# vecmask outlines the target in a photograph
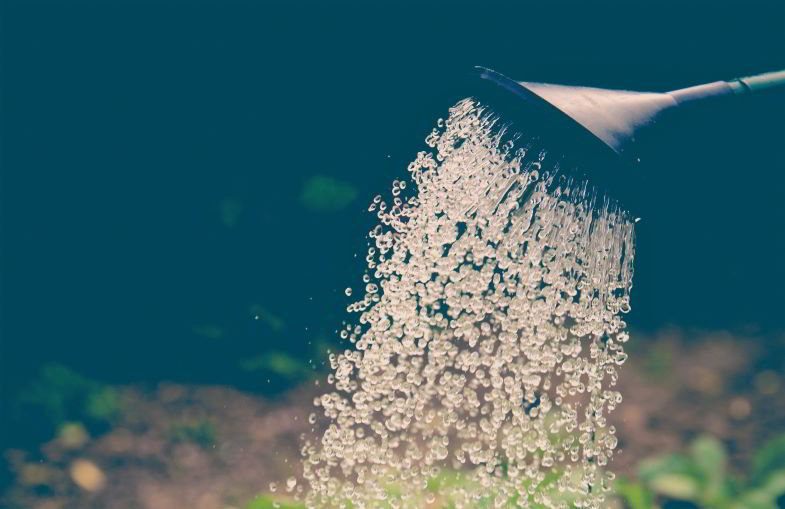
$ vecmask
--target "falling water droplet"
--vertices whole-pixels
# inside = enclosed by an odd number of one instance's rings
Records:
[[[314,400],[327,426],[302,444],[306,506],[323,507],[340,498],[360,507],[420,508],[438,501],[460,509],[489,505],[501,508],[514,499],[524,506],[561,507],[567,497],[579,508],[605,508],[606,488],[613,475],[605,470],[619,442],[606,418],[622,400],[615,388],[619,367],[628,357],[623,348],[629,338],[622,315],[628,311],[634,253],[632,217],[586,184],[563,178],[554,161],[531,140],[505,144],[492,111],[468,98],[456,104],[425,140],[432,151],[421,151],[408,167],[413,193],[400,193],[407,183],[395,181],[391,203],[376,195],[371,208],[380,221],[370,232],[362,296],[347,308],[359,316],[339,332],[354,348],[329,355],[328,391]],[[463,482],[443,483],[435,492],[429,488],[435,476],[459,472]]]

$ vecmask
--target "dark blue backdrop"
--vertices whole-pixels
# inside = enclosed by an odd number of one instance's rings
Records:
[[[258,1],[23,1],[5,2],[3,19],[2,290],[2,375],[5,401],[46,361],[58,361],[106,382],[173,380],[230,383],[257,390],[266,387],[259,372],[237,369],[240,361],[271,348],[308,359],[315,343],[332,338],[343,317],[344,287],[359,280],[365,232],[372,223],[366,204],[405,170],[433,123],[464,92],[462,77],[475,64],[487,65],[519,79],[621,88],[662,90],[785,67],[785,4],[777,1],[712,2],[445,2],[269,3]],[[644,167],[663,178],[648,190],[656,205],[641,214],[631,326],[653,330],[670,323],[691,327],[779,331],[785,328],[785,267],[785,103],[781,95],[720,109],[682,123]],[[357,197],[345,207],[304,206],[302,190],[312,176],[329,176]]]

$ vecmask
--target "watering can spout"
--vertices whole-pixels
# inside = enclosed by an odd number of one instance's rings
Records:
[[[518,82],[487,68],[477,67],[481,78],[488,80],[516,95],[530,105],[549,126],[568,138],[570,134],[589,140],[633,163],[639,158],[635,148],[636,135],[644,128],[655,124],[666,111],[676,110],[686,105],[717,97],[746,95],[766,89],[785,87],[785,71],[774,72],[728,81],[719,81],[664,93],[617,90],[527,82]]]

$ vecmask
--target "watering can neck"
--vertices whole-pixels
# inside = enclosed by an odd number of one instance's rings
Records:
[[[738,78],[727,81],[718,81],[677,90],[667,93],[673,98],[677,105],[681,105],[715,97],[745,95],[779,87],[785,87],[785,71],[777,71],[746,77]]]

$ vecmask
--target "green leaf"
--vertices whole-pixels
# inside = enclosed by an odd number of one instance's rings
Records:
[[[93,419],[101,421],[110,421],[116,418],[121,410],[120,398],[116,390],[111,387],[95,387],[87,394],[85,405],[85,411],[86,415]]]
[[[676,474],[689,476],[695,478],[696,477],[696,468],[690,458],[680,454],[670,454],[649,459],[642,461],[639,467],[639,478],[646,483],[661,475]]]
[[[357,196],[357,191],[355,187],[348,183],[340,181],[330,177],[324,176],[313,176],[306,181],[301,192],[300,201],[305,207],[313,211],[326,212],[336,211],[344,208],[354,201]]]
[[[286,327],[284,320],[263,306],[254,303],[250,308],[250,313],[253,315],[254,319],[259,321],[269,327],[272,332],[279,333],[283,331]]]
[[[701,436],[690,445],[691,455],[703,481],[702,500],[707,503],[718,504],[729,495],[730,488],[726,480],[727,454],[722,443],[713,437],[707,436]]]
[[[776,471],[785,470],[785,435],[781,435],[765,444],[763,447],[758,450],[753,458],[752,465],[752,473],[751,484],[758,485],[766,481],[767,477]]]
[[[785,470],[780,470],[769,475],[766,482],[760,489],[770,495],[773,500],[785,494]]]
[[[648,484],[653,491],[661,495],[680,500],[694,501],[698,501],[700,497],[700,487],[695,478],[680,474],[661,474],[651,480]]]
[[[745,494],[741,497],[731,503],[729,507],[732,509],[778,509],[775,502],[765,491],[755,490]]]
[[[305,505],[296,502],[279,500],[266,495],[256,497],[247,504],[244,509],[305,509]]]
[[[121,411],[119,395],[115,389],[83,376],[63,365],[53,363],[42,366],[38,377],[19,394],[19,402],[24,406],[36,408],[44,414],[53,430],[70,421],[110,421]]]
[[[204,420],[193,423],[182,423],[173,425],[169,431],[169,438],[174,442],[190,442],[200,446],[200,447],[207,448],[217,443],[217,434],[214,426],[211,422]]]
[[[615,489],[617,493],[630,509],[651,509],[654,504],[654,497],[653,493],[640,483],[633,482],[622,479],[618,479],[615,484]]]
[[[709,478],[724,477],[727,460],[727,455],[723,444],[718,440],[709,436],[701,436],[694,441],[690,447],[692,456],[696,464],[699,468],[702,474]]]
[[[84,446],[90,439],[89,434],[82,423],[76,422],[68,422],[61,426],[58,432],[58,440],[62,446],[68,449],[78,449]]]
[[[241,369],[248,371],[266,371],[290,380],[294,380],[300,378],[307,378],[311,373],[306,363],[297,359],[286,353],[282,352],[271,352],[269,353],[246,359],[240,362]]]
[[[663,344],[655,344],[652,348],[645,353],[643,365],[644,373],[654,380],[664,380],[671,372],[671,367],[673,363],[672,354],[669,348]]]

